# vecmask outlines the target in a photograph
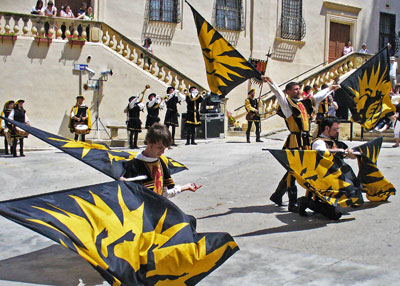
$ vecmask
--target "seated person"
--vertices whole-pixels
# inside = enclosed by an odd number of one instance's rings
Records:
[[[322,132],[316,140],[314,140],[311,146],[312,150],[337,152],[341,152],[343,155],[353,159],[357,158],[353,152],[353,150],[348,148],[346,144],[337,140],[339,130],[340,120],[336,117],[329,117],[329,116],[322,119],[320,126],[320,130],[324,130]],[[317,197],[313,199],[309,197],[304,197],[304,196],[298,199],[299,210],[299,214],[303,216],[307,216],[306,209],[309,208],[315,212],[318,212],[331,219],[338,220],[342,214],[340,208],[331,205],[327,203],[323,202]]]
[[[172,197],[181,192],[186,191],[190,191],[194,192],[202,186],[199,186],[194,183],[190,183],[182,186],[175,185],[167,167],[160,157],[164,152],[166,148],[170,147],[172,140],[171,134],[164,124],[154,123],[148,130],[145,139],[147,144],[146,149],[141,152],[133,159],[125,163],[125,171],[120,178],[120,180],[130,181],[128,179],[138,177],[138,180],[133,180],[156,193],[165,197]]]

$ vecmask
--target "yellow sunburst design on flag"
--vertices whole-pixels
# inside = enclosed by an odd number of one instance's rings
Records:
[[[384,74],[387,73],[387,65],[384,71],[380,71],[382,65],[379,63],[378,67],[372,66],[372,70],[370,71],[365,70],[361,78],[358,78],[359,90],[349,87],[351,89],[355,96],[354,100],[356,104],[356,109],[359,114],[362,114],[362,118],[364,121],[363,127],[369,130],[376,126],[379,120],[387,114],[392,111],[394,107],[392,103],[389,95],[391,88],[391,83],[385,79]]]
[[[59,147],[63,148],[67,148],[76,149],[82,148],[82,158],[83,158],[92,150],[102,150],[106,151],[110,150],[109,148],[101,144],[90,144],[85,142],[72,140],[73,139],[66,139],[68,138],[63,139],[53,138],[50,137],[47,139],[59,142],[65,142],[66,144]]]
[[[160,281],[155,285],[164,286],[186,286],[185,281],[200,274],[210,271],[218,262],[228,247],[234,249],[238,245],[233,241],[227,242],[221,247],[207,254],[205,236],[196,243],[187,243],[165,246],[168,241],[184,228],[188,226],[188,222],[178,223],[167,229],[163,230],[164,225],[167,215],[167,208],[159,220],[153,231],[143,232],[143,214],[146,206],[144,202],[136,209],[130,210],[124,201],[120,186],[118,186],[118,202],[122,215],[122,220],[117,216],[112,207],[95,194],[90,191],[94,204],[77,196],[71,195],[86,216],[83,217],[51,205],[48,206],[59,211],[33,206],[57,219],[81,242],[82,246],[72,242],[78,253],[95,267],[100,267],[106,270],[109,266],[106,261],[112,255],[127,262],[136,271],[148,263],[148,255],[154,255],[154,269],[147,272],[147,278],[160,275],[172,275],[177,279]],[[59,232],[67,238],[68,234],[41,220],[33,219],[28,220]],[[67,248],[67,242],[61,239],[60,243]],[[115,285],[121,285],[120,281],[115,277]],[[133,239],[129,240],[125,236],[133,234]]]
[[[193,14],[198,34],[198,38],[200,43],[205,64],[208,83],[210,89],[212,93],[225,96],[235,87],[250,78],[256,78],[261,80],[261,73],[229,43],[226,39],[203,18],[190,4],[185,2],[191,7]]]

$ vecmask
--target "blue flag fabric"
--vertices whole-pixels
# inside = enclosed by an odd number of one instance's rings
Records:
[[[167,199],[152,192],[133,182],[113,181],[113,182],[72,189],[8,201],[0,202],[0,215],[37,232],[59,243],[63,246],[77,253],[85,259],[112,285],[143,285],[186,286],[195,285],[237,251],[238,247],[229,233],[197,233],[195,229],[196,222],[194,218],[186,215],[175,205]]]

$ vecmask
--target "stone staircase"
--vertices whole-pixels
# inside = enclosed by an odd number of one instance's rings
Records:
[[[364,141],[366,142],[374,139],[383,136],[383,142],[395,143],[394,133],[392,128],[390,128],[381,133],[376,131],[369,132],[363,131],[363,134],[361,134],[361,131],[356,131],[353,137],[353,140],[360,141]]]
[[[4,35],[12,35],[16,37],[30,37],[36,39],[42,38],[48,41],[55,39],[63,39],[64,35],[66,43],[69,37],[73,36],[78,37],[78,33],[76,27],[82,26],[82,33],[81,37],[92,42],[99,42],[108,47],[124,58],[128,60],[157,80],[174,87],[182,92],[191,86],[196,86],[200,92],[208,90],[196,82],[156,56],[146,51],[144,48],[105,23],[98,21],[91,21],[57,17],[50,17],[18,13],[4,12],[0,11],[0,38]],[[144,60],[145,57],[151,59],[151,66]],[[45,24],[50,27],[46,35],[45,29]],[[65,27],[65,34],[63,35],[62,27]],[[88,29],[89,35],[86,34]],[[74,31],[72,35],[70,31]]]

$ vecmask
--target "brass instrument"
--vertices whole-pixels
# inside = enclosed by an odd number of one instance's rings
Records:
[[[189,90],[185,88],[184,91],[184,93],[187,97],[189,94]]]
[[[150,85],[146,85],[145,88],[141,93],[141,98],[139,102],[142,103],[144,98],[145,93],[147,89],[150,89]]]

